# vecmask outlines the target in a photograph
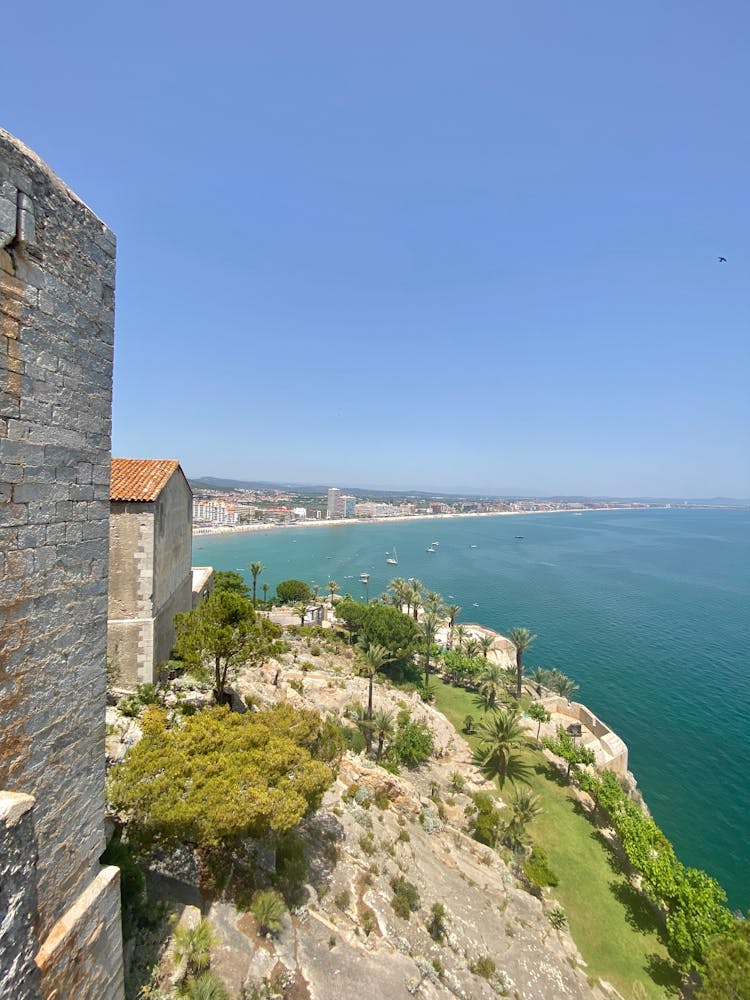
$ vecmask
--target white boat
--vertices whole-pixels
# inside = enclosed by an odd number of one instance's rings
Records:
[[[439,547],[439,541],[433,541],[431,544],[431,546],[435,548]]]
[[[398,559],[396,549],[394,545],[393,553],[387,554],[386,562],[391,565],[398,565]]]
[[[433,553],[437,550],[434,547],[434,545],[430,545],[426,550],[427,553]]]

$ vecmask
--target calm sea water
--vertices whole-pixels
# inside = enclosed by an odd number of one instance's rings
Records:
[[[330,578],[358,599],[365,596],[359,573],[370,572],[370,597],[379,594],[393,576],[416,577],[464,610],[459,620],[478,622],[505,633],[514,626],[526,626],[539,637],[524,659],[529,666],[558,667],[581,684],[578,697],[622,736],[630,749],[630,765],[654,815],[684,862],[705,869],[722,882],[733,908],[750,909],[750,784],[747,771],[750,758],[750,512],[737,510],[672,510],[620,511],[350,525],[194,538],[194,563],[247,572],[249,561],[260,560],[267,568],[260,579],[272,585],[291,576],[322,585]],[[385,564],[386,551],[396,546],[399,562],[396,567]],[[433,540],[441,543],[435,555],[424,551]]]

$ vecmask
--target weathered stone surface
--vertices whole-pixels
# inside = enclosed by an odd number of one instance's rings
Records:
[[[0,911],[3,929],[0,939],[0,996],[6,996],[4,984],[13,984],[13,997],[17,1000],[37,1000],[40,996],[40,977],[34,961],[37,943],[33,927],[33,918],[37,908],[36,887],[36,844],[33,827],[33,811],[34,801],[31,796],[0,791]]]
[[[0,129],[0,527],[3,557],[0,581],[0,710],[4,722],[0,739],[0,788],[32,795],[38,852],[35,931],[42,942],[80,899],[101,915],[103,942],[92,947],[115,957],[121,950],[116,886],[101,883],[98,859],[104,846],[104,735],[108,497],[92,493],[92,485],[109,480],[115,248],[110,232],[31,150]],[[121,996],[116,956],[111,963],[114,977],[104,993],[90,994],[68,986],[56,996]],[[52,993],[56,962],[63,952],[48,949],[42,985],[44,996]],[[75,968],[86,969],[83,946]],[[82,912],[76,919],[84,926],[90,917]],[[8,996],[21,996],[10,981]]]

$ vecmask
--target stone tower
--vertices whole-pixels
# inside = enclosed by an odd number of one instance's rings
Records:
[[[115,240],[111,232],[29,149],[0,129],[0,720],[0,997],[91,1000],[118,1000],[123,994],[118,869],[99,866],[98,859],[104,847],[105,706],[110,446],[114,311]]]

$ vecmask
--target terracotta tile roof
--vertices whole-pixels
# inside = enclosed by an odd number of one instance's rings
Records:
[[[111,464],[110,501],[135,501],[148,502],[155,501],[172,475],[179,467],[178,460],[119,459],[113,457]]]

